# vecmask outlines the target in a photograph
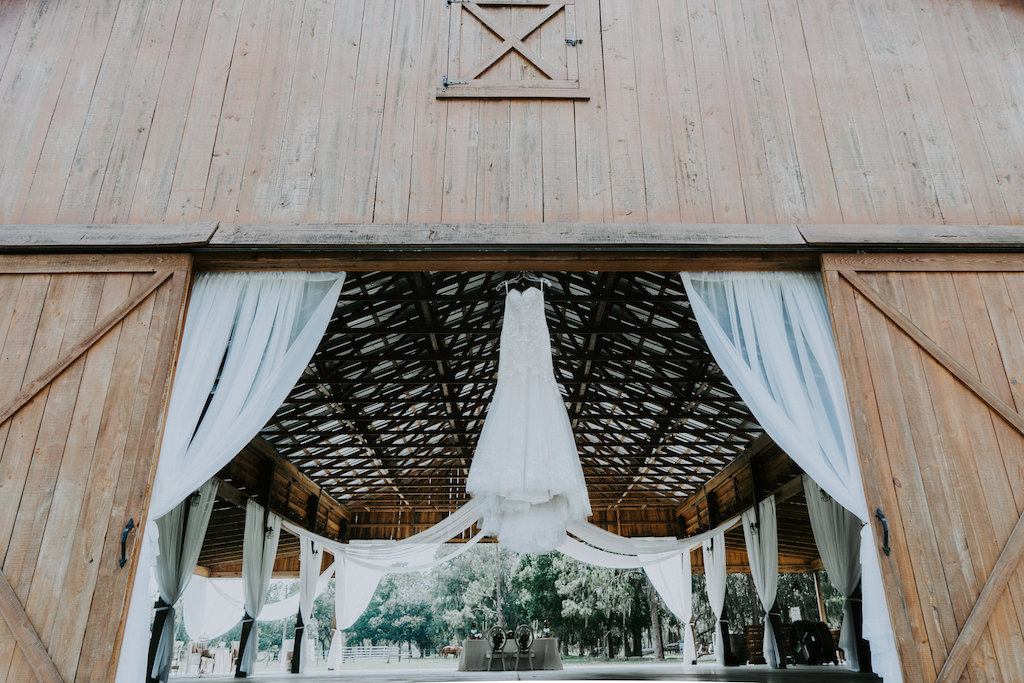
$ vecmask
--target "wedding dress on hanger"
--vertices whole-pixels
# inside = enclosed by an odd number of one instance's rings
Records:
[[[496,536],[505,547],[518,552],[549,552],[562,544],[568,522],[585,520],[591,513],[585,482],[565,404],[554,377],[549,336],[545,318],[543,292],[536,287],[521,292],[513,290],[507,293],[500,343],[497,385],[486,416],[467,480],[467,491],[473,495],[481,515],[481,527],[485,533]]]

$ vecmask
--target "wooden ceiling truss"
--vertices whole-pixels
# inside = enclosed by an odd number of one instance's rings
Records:
[[[337,539],[403,538],[428,528],[469,500],[464,488],[474,450],[496,382],[504,293],[498,288],[513,272],[351,272],[324,338],[305,372],[258,438],[219,475],[241,497],[269,498],[272,509],[295,522]],[[751,504],[755,497],[798,482],[799,469],[766,437],[711,355],[701,335],[677,273],[633,272],[545,272],[551,283],[544,293],[555,375],[565,398],[594,511],[593,523],[626,536],[683,535],[702,530]],[[235,538],[239,549],[244,516],[238,502],[219,501],[210,528],[223,537],[221,549],[206,551],[199,564],[223,573],[233,571],[228,547]],[[796,535],[784,551],[791,566],[808,566],[817,559],[800,495],[780,504],[780,529]],[[282,541],[282,556],[290,555],[290,541]]]

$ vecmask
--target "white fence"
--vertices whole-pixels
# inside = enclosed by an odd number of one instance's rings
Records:
[[[389,662],[393,660],[400,661],[400,652],[398,646],[356,646],[342,648],[342,662],[362,661],[373,660]]]

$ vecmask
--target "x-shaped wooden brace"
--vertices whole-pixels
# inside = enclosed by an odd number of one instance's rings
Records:
[[[510,51],[514,50],[538,69],[544,75],[553,80],[558,80],[555,69],[522,42],[545,23],[566,7],[566,2],[551,2],[544,11],[515,36],[508,31],[495,25],[476,2],[466,2],[461,5],[488,29],[502,40],[502,44],[468,73],[459,75],[473,81]]]

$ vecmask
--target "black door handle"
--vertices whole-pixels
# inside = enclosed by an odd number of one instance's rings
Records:
[[[876,510],[875,517],[881,522],[883,530],[883,545],[882,550],[886,556],[890,556],[891,549],[889,543],[889,526],[886,517],[880,508]]]
[[[135,527],[134,519],[130,518],[123,530],[121,538],[121,556],[118,562],[119,568],[123,568],[127,562],[126,555],[126,543],[128,535]]]

